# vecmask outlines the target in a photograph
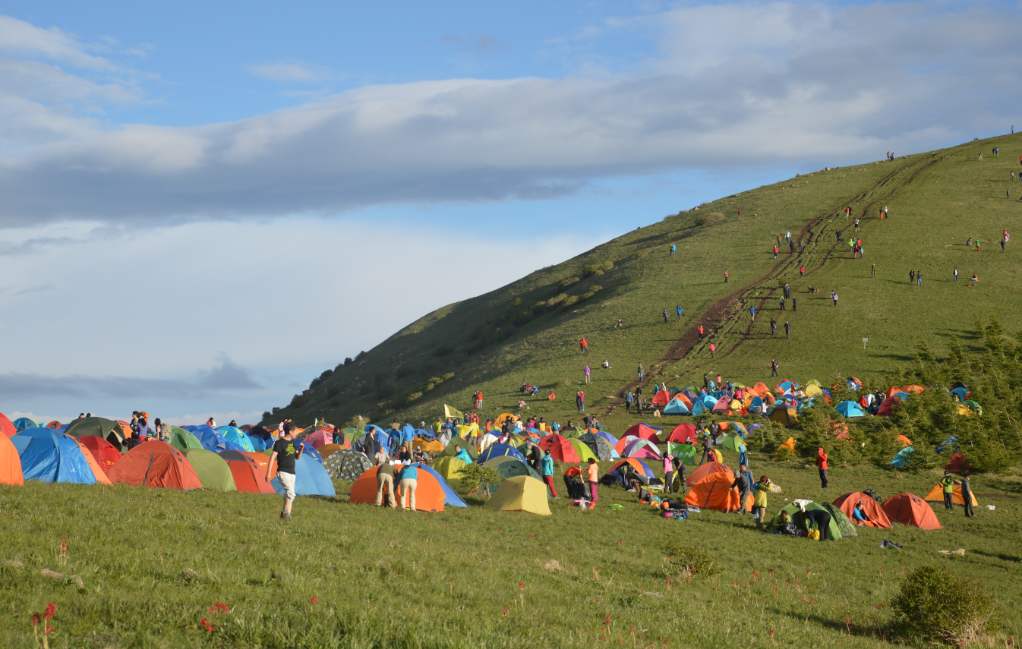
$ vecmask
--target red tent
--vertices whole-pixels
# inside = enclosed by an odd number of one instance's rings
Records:
[[[668,404],[670,400],[671,396],[669,391],[665,390],[661,390],[654,394],[651,400],[651,404],[656,407],[662,408]]]
[[[164,442],[152,440],[141,443],[123,456],[114,466],[109,473],[110,480],[115,483],[162,488],[189,490],[202,488],[201,482],[185,456],[175,448]]]
[[[68,436],[77,443],[83,456],[93,473],[97,484],[111,485],[111,481],[106,472],[93,455],[87,446],[84,445],[80,439]]]
[[[722,463],[709,462],[701,465],[690,474],[686,481],[689,487],[685,499],[686,503],[700,508],[731,512],[739,510],[739,492],[736,487],[732,487],[735,477],[731,469]],[[746,508],[751,510],[752,499],[747,497]]]
[[[667,442],[688,443],[695,444],[698,439],[695,425],[690,423],[682,423],[675,427],[668,438]]]
[[[304,437],[303,441],[310,444],[318,450],[318,449],[327,444],[333,444],[333,431],[332,427],[323,427],[309,433]]]
[[[266,468],[265,463],[261,464],[248,453],[236,451],[223,451],[219,455],[228,465],[234,479],[237,491],[247,493],[275,494],[272,484],[266,480]],[[268,456],[263,455],[264,458],[268,461]]]
[[[660,432],[659,430],[644,423],[637,423],[625,431],[624,436],[634,436],[640,439],[649,440],[655,444],[660,443],[658,436]],[[662,394],[667,392],[661,391]]]
[[[10,440],[8,436],[4,434],[0,434],[0,484],[11,485],[22,485],[24,482],[20,457],[14,445]],[[0,413],[0,417],[4,416]]]
[[[934,530],[941,529],[941,525],[936,515],[928,503],[917,495],[905,492],[891,497],[883,503],[883,509],[891,521],[913,526],[926,530]]]
[[[853,524],[863,526],[886,529],[892,526],[890,520],[879,503],[872,497],[862,492],[851,492],[836,499],[833,504],[840,509]],[[861,503],[863,511],[869,520],[868,522],[857,521],[853,515],[854,506]]]
[[[79,442],[89,450],[95,460],[107,475],[114,465],[121,459],[122,455],[116,448],[105,439],[97,436],[88,435],[77,439]]]
[[[551,455],[557,463],[579,463],[581,460],[576,449],[566,438],[559,434],[551,434],[543,438],[539,443],[540,448],[545,451],[549,450]]]
[[[17,432],[17,430],[12,422],[4,413],[0,412],[0,434],[3,434],[8,437],[13,437]]]

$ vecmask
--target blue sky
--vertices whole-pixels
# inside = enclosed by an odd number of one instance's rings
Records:
[[[498,287],[538,267],[556,263],[627,230],[710,199],[825,166],[875,160],[885,153],[924,150],[1006,130],[1016,120],[1022,54],[1010,47],[1022,10],[1019,3],[646,2],[399,3],[175,3],[171,4],[7,2],[0,17],[0,310],[19,316],[0,320],[0,411],[66,418],[84,409],[119,417],[140,407],[177,421],[202,420],[210,413],[249,420],[301,390],[317,373],[370,346],[432,308]],[[438,248],[486,249],[499,241],[516,253],[465,270],[431,261]],[[69,317],[52,318],[53,305],[61,305]]]

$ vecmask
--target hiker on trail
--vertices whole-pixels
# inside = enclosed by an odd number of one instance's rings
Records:
[[[697,328],[697,333],[700,338],[704,337],[705,333],[705,328],[703,324],[699,324]]]
[[[776,319],[772,318],[771,317],[770,324],[769,322],[770,328],[771,336],[774,336],[776,333],[777,323]]]
[[[793,312],[797,311],[797,299],[796,297],[792,297],[791,301],[792,305],[792,310]]]
[[[669,454],[665,453],[663,457],[662,463],[664,474],[664,492],[671,491],[674,477],[674,460]]]
[[[780,297],[782,298],[779,298],[779,309],[782,311],[786,310],[786,302],[784,297]]]
[[[284,491],[284,502],[280,518],[286,521],[291,520],[292,506],[295,498],[296,464],[302,453],[304,447],[300,442],[296,445],[292,432],[292,426],[290,422],[284,423],[281,437],[274,443],[270,458],[267,464],[266,481],[270,482],[273,476],[272,472],[276,465],[277,476]]]
[[[682,316],[684,312],[684,310],[680,305],[676,305],[675,310],[676,317],[680,319]]]
[[[954,486],[956,481],[952,475],[948,472],[945,472],[943,477],[940,482],[942,487],[943,499],[945,510],[949,512],[953,511],[953,498]]]
[[[374,456],[374,460],[378,467],[377,474],[377,485],[376,506],[383,506],[385,494],[390,508],[397,508],[397,501],[394,478],[395,476],[395,467],[389,463],[387,455],[381,448]]]
[[[481,410],[484,400],[483,392],[481,390],[477,390],[473,396],[473,404],[475,410]]]
[[[406,510],[417,511],[416,504],[416,496],[418,472],[419,467],[418,463],[410,463],[401,470],[400,476],[399,487],[401,491],[401,504],[402,510]]]
[[[846,220],[849,219],[852,213],[852,209],[850,206],[846,206],[843,211],[846,217]]]
[[[821,488],[825,489],[828,485],[829,456],[823,448],[818,446],[816,462],[818,469],[821,484]]]
[[[551,455],[549,449],[546,449],[543,455],[541,465],[541,471],[544,483],[545,483],[550,493],[551,497],[556,498],[558,497],[555,487],[553,478],[554,474],[554,460]]]
[[[585,409],[585,393],[583,390],[579,390],[576,395],[576,405],[579,413],[584,413]]]
[[[591,383],[591,368],[589,364],[586,364],[583,369],[584,381],[585,384],[588,385]]]
[[[909,280],[910,285],[914,285],[915,283],[915,270],[910,270],[909,273]]]
[[[835,231],[836,241],[840,243],[842,240],[842,231],[840,230]]]
[[[875,279],[876,277],[876,267],[875,263],[871,263],[871,267],[870,271],[871,279]]]
[[[771,376],[774,377],[778,376],[779,364],[776,359],[772,359],[770,363],[771,371]]]
[[[588,353],[589,343],[588,338],[584,336],[578,340],[580,352],[583,353]]]
[[[970,287],[974,287],[979,284],[978,283],[978,277],[976,273],[973,273],[970,279]]]
[[[854,230],[858,230],[860,226],[861,222],[861,219],[857,217],[854,222],[853,224],[853,228]]]
[[[755,323],[756,316],[758,312],[758,310],[756,306],[752,306],[749,308],[749,312],[751,317],[751,321]]]
[[[753,494],[753,503],[752,512],[757,528],[762,528],[765,524],[767,505],[768,507],[768,495],[770,484],[770,480],[766,475],[762,475],[758,481],[752,486]]]
[[[960,481],[961,493],[963,499],[965,516],[968,517],[974,517],[975,515],[972,502],[973,496],[969,479],[969,472],[964,472]]]
[[[789,321],[785,321],[784,326],[785,333],[785,337],[790,339],[791,330],[791,326]]]
[[[838,294],[836,290],[832,290],[831,297],[833,306],[837,306],[839,298]]]
[[[712,357],[716,356],[715,355],[716,347],[715,343],[711,341],[708,346],[709,351]]]
[[[730,275],[728,270],[724,270],[723,275],[724,283],[728,283]]]
[[[921,271],[916,270],[916,284],[919,288],[922,286],[923,280]]]
[[[783,291],[785,299],[786,298],[790,298],[792,293],[791,284],[786,282],[783,287]]]
[[[959,270],[957,266],[953,268],[953,282],[958,282],[959,278]]]
[[[664,323],[668,323],[669,321],[669,313],[667,308],[665,307],[663,310],[662,315]]]
[[[589,484],[591,499],[590,510],[594,510],[599,500],[598,490],[599,482],[599,468],[595,459],[590,456],[586,470],[587,480]]]
[[[746,465],[743,464],[738,467],[738,474],[735,478],[735,481],[731,483],[731,489],[738,487],[738,514],[745,514],[745,501],[748,496],[752,494],[752,485],[756,484],[752,477],[752,473]]]
[[[800,264],[799,271],[800,277],[804,277],[806,273],[806,267],[803,263],[801,266]]]
[[[673,243],[672,243],[670,247],[670,255],[672,256],[676,255],[677,251],[677,244]]]

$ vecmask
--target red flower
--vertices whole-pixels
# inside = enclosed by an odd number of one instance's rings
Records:
[[[47,621],[53,619],[54,616],[57,609],[56,605],[53,602],[48,603],[44,612],[44,616]]]
[[[502,617],[507,618],[509,614],[509,608],[507,607],[503,607],[501,611],[501,613]]]
[[[34,627],[36,627],[40,624],[41,618],[41,617],[39,613],[33,613],[31,617],[31,620]]]
[[[208,619],[204,617],[200,619],[200,624],[204,630],[208,633],[213,633],[215,630],[215,626],[207,620]]]
[[[519,580],[517,584],[518,588],[521,592],[525,590],[525,583],[523,580]]]
[[[208,612],[212,614],[225,614],[231,612],[231,607],[227,604],[223,602],[216,602],[208,608]]]
[[[314,595],[312,596],[311,596],[309,600],[310,604],[314,606],[318,604],[319,600],[318,596]]]

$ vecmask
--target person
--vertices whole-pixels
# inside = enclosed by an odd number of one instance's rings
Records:
[[[770,484],[769,478],[763,474],[760,479],[753,485],[753,505],[752,512],[757,528],[764,528],[766,517],[766,512],[768,505],[768,495]]]
[[[751,472],[745,464],[741,464],[737,475],[731,486],[733,488],[737,487],[739,491],[739,507],[738,512],[744,515],[746,504],[747,496],[751,494],[755,483]]]
[[[664,491],[666,492],[671,490],[673,482],[674,474],[673,458],[666,452],[663,457],[662,463],[664,474]]]
[[[818,447],[816,463],[818,468],[821,486],[821,488],[827,488],[828,484],[829,457],[823,447]]]
[[[791,328],[790,321],[785,321],[784,326],[785,334],[786,338],[790,338],[791,330]]]
[[[723,272],[724,283],[728,283],[730,275],[728,269]]]
[[[579,413],[584,413],[585,409],[585,393],[583,390],[579,390],[576,395],[576,405]]]
[[[401,492],[401,506],[403,510],[417,511],[416,506],[416,495],[418,471],[419,465],[414,462],[405,466],[400,473],[399,487]]]
[[[662,316],[664,323],[668,323],[669,321],[669,313],[667,308],[665,307],[662,312]]]
[[[709,462],[715,459],[715,455],[713,453],[714,440],[711,434],[707,432],[704,434],[703,441],[703,453],[700,462],[701,464]]]
[[[553,478],[554,474],[554,461],[548,448],[544,452],[541,463],[541,472],[544,482],[548,488],[550,495],[554,498],[558,497],[555,487]]]
[[[775,244],[772,248],[772,257],[776,259],[779,254],[779,246]]]
[[[708,349],[711,355],[711,357],[715,357],[716,346],[715,342],[711,341],[708,345]]]
[[[833,306],[837,306],[839,298],[838,294],[836,290],[832,290],[831,297]]]
[[[974,518],[975,514],[972,501],[973,501],[973,496],[968,473],[967,472],[962,475],[962,479],[960,480],[961,494],[963,499],[965,516]]]
[[[634,393],[630,390],[626,392],[625,396],[626,408],[626,412],[631,412],[632,407],[635,399]]]
[[[215,429],[217,427],[215,419],[213,417],[209,417],[206,423],[207,427],[208,426]]]
[[[291,422],[284,422],[282,434],[273,445],[270,458],[267,464],[266,481],[270,482],[272,478],[272,471],[276,464],[277,476],[284,491],[284,502],[280,517],[286,521],[291,520],[293,502],[295,498],[296,468],[297,461],[301,456],[304,446],[300,443],[296,444],[292,434],[292,426]]]
[[[410,449],[408,444],[404,442],[400,447],[398,454],[398,460],[402,463],[408,463],[412,458]]]
[[[786,301],[784,297],[780,297],[782,298],[779,298],[779,310],[783,311],[786,310]]]
[[[797,312],[797,297],[793,297],[791,298],[792,310],[793,312]]]
[[[779,364],[776,359],[772,359],[770,363],[771,371],[771,376],[774,377],[778,376]]]
[[[816,529],[819,533],[820,540],[833,540],[830,531],[830,526],[832,518],[829,512],[822,508],[808,511],[797,511],[793,517],[793,522],[803,530],[808,533],[811,529]]]
[[[799,271],[800,277],[804,277],[806,273],[806,266],[802,263],[799,268]]]
[[[676,255],[677,251],[677,245],[676,243],[672,243],[670,247],[670,255],[672,256]]]
[[[643,364],[639,363],[637,369],[637,373],[639,383],[644,382],[646,373]],[[642,393],[640,390],[637,390],[637,396]]]
[[[866,513],[862,505],[861,501],[857,501],[853,508],[852,515],[853,521],[857,524],[870,525],[872,522]]]
[[[955,480],[949,472],[945,472],[943,477],[940,482],[943,494],[943,499],[945,510],[949,512],[953,511],[953,497]]]
[[[978,275],[975,273],[973,273],[970,279],[970,287],[974,287],[979,284],[978,283]]]
[[[391,508],[397,508],[397,500],[394,481],[395,470],[394,465],[390,464],[386,452],[381,448],[374,456],[374,460],[378,467],[377,474],[377,485],[376,506],[383,506],[385,494]]]
[[[591,495],[590,508],[591,510],[595,509],[599,499],[598,491],[599,479],[599,468],[595,459],[591,457],[588,460],[588,464],[586,473]]]
[[[875,264],[870,264],[869,267],[869,275],[870,279],[876,279],[877,277],[877,265]]]
[[[682,316],[684,312],[684,310],[680,305],[676,305],[675,310],[676,317],[680,319]]]
[[[674,456],[672,465],[673,464],[674,469],[673,482],[669,489],[672,492],[679,492],[679,486],[683,486],[685,483],[685,466],[682,457],[678,456]]]
[[[158,440],[163,441],[168,441],[170,436],[170,426],[165,425],[159,417],[154,420],[154,433]]]
[[[591,368],[589,364],[586,364],[583,369],[584,381],[587,385],[591,383]]]
[[[771,319],[769,323],[771,336],[774,336],[776,333],[777,323],[776,319],[772,318]]]
[[[588,338],[584,336],[579,339],[579,347],[581,353],[588,353],[589,343]],[[620,324],[620,319],[619,322]]]
[[[921,287],[923,283],[923,280],[921,271],[917,270],[916,273],[916,286]]]
[[[758,310],[756,306],[751,306],[749,309],[750,317],[752,322],[755,322],[756,316],[758,312]]]

